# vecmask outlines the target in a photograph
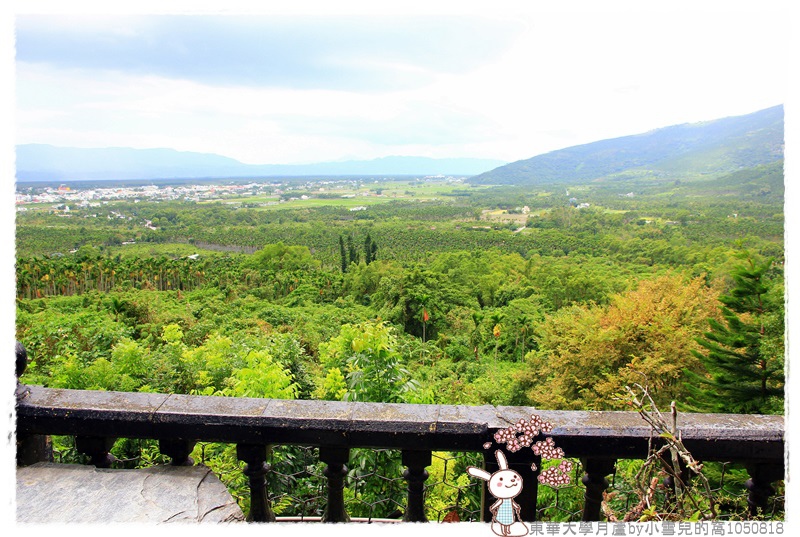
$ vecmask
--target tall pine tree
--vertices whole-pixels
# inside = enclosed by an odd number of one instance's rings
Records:
[[[377,245],[372,239],[368,231],[365,238],[364,245],[365,259],[365,263],[368,265],[376,259]]]
[[[348,266],[348,260],[344,242],[343,238],[340,234],[339,239],[339,243],[341,263],[341,269],[342,273],[346,273]]]
[[[767,276],[774,260],[758,260],[746,251],[742,256],[745,263],[735,268],[732,273],[735,284],[729,293],[720,297],[723,323],[709,318],[710,331],[696,341],[704,348],[703,352],[693,351],[707,369],[707,375],[686,371],[689,382],[687,389],[691,395],[688,401],[693,410],[734,413],[783,413],[784,367],[783,346],[774,344],[778,340],[783,342],[783,294]]]
[[[358,252],[354,244],[353,239],[353,235],[351,234],[347,236],[347,247],[349,258],[349,263],[358,265],[360,260]]]

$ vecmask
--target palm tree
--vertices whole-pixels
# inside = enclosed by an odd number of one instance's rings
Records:
[[[24,264],[21,268],[18,264],[16,272],[17,276],[16,285],[17,283],[17,294],[18,298],[23,298],[30,299],[32,275],[29,269],[30,268],[28,264]]]
[[[491,323],[493,326],[493,335],[495,338],[495,363],[497,360],[498,348],[499,344],[499,340],[501,333],[501,327],[500,323],[504,318],[506,314],[499,312],[495,312],[490,315]]]

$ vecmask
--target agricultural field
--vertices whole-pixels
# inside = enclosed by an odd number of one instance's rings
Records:
[[[664,182],[639,189],[641,182],[531,187],[476,187],[450,182],[403,181],[353,188],[354,198],[319,195],[319,185],[294,185],[278,194],[211,200],[145,198],[98,200],[86,204],[30,203],[17,213],[17,336],[32,357],[22,382],[54,387],[243,396],[480,405],[528,405],[546,409],[618,409],[618,395],[626,384],[646,378],[659,406],[677,400],[681,409],[709,409],[721,399],[696,380],[711,371],[701,342],[712,321],[724,321],[722,306],[746,273],[759,278],[763,336],[755,343],[769,368],[764,373],[769,392],[755,396],[759,412],[783,412],[783,237],[782,190],[752,187],[769,173],[712,182]],[[224,449],[210,461],[222,469],[234,463]],[[276,196],[287,201],[266,206]]]

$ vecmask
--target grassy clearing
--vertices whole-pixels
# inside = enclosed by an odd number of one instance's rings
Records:
[[[119,254],[124,258],[129,257],[143,258],[154,257],[160,257],[181,258],[196,254],[200,254],[204,256],[215,255],[219,255],[219,252],[200,248],[190,244],[176,243],[138,243],[134,244],[127,244],[115,247],[107,247],[112,256]]]
[[[500,222],[513,222],[521,226],[525,226],[529,215],[527,214],[510,214],[505,210],[484,210],[482,212],[481,219],[485,221]]]
[[[327,206],[341,207],[353,209],[357,207],[375,205],[389,202],[400,198],[392,198],[373,196],[358,196],[353,198],[315,198],[291,200],[270,205],[266,205],[258,208],[260,210],[274,210],[289,209],[312,208]]]

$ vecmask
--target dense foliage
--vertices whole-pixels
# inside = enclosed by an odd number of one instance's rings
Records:
[[[690,397],[689,377],[713,389],[719,385],[718,366],[703,353],[712,332],[745,330],[760,318],[758,341],[747,341],[746,350],[769,358],[771,379],[783,365],[783,184],[775,179],[782,168],[769,165],[703,181],[628,180],[564,187],[474,189],[445,187],[436,199],[383,201],[353,212],[333,199],[319,207],[250,207],[246,202],[118,201],[66,211],[46,205],[17,213],[17,338],[26,346],[32,361],[22,382],[57,387],[234,396],[457,404],[517,404],[551,408],[617,409],[615,395],[631,382],[648,383],[658,404],[677,399],[679,407]],[[720,304],[742,287],[739,254],[746,250],[753,259],[773,258],[760,272],[767,309],[755,313]],[[373,463],[393,471],[400,468],[396,455],[355,454],[351,472],[362,472]],[[203,457],[224,468],[235,464],[232,450],[207,446]],[[694,390],[692,396],[728,405],[734,392]],[[781,383],[769,395],[773,404],[757,410],[780,412]],[[402,497],[401,486],[372,494]]]
[[[761,261],[747,255],[743,264],[732,271],[735,285],[727,294],[720,296],[722,321],[709,318],[710,329],[698,342],[703,352],[695,350],[694,355],[702,361],[709,373],[705,378],[692,371],[688,371],[690,399],[701,410],[720,412],[747,413],[780,413],[783,407],[784,373],[784,354],[774,345],[784,330],[784,309],[781,294],[776,292],[767,276],[772,263],[771,259]]]

